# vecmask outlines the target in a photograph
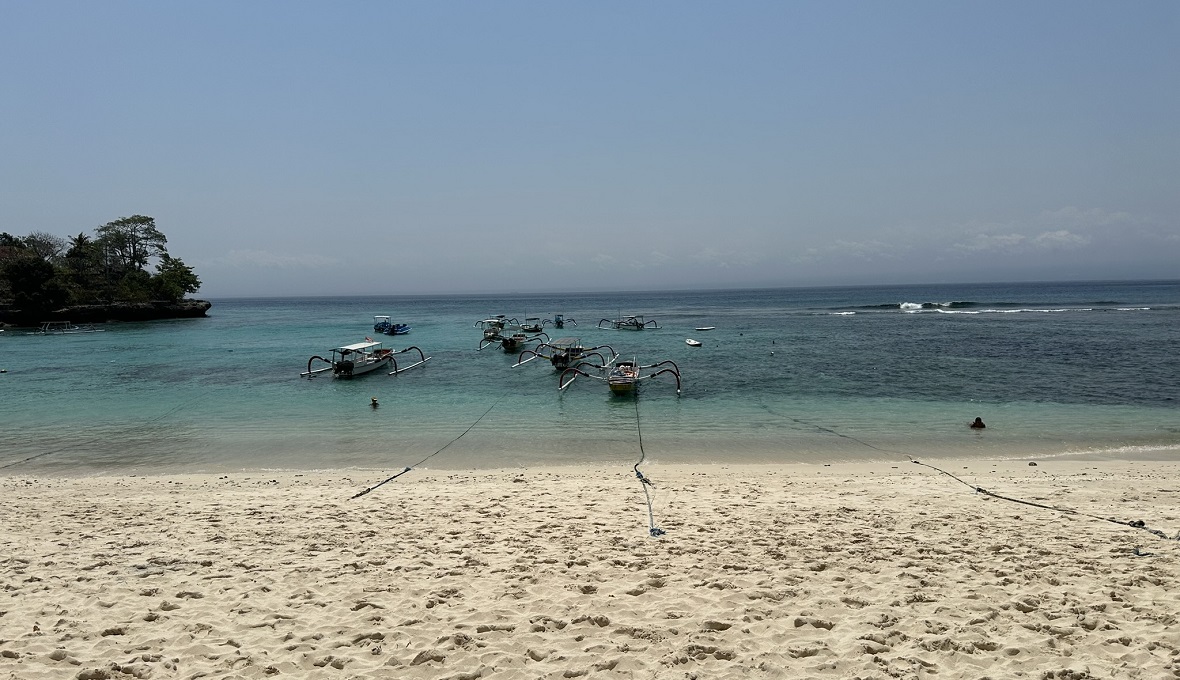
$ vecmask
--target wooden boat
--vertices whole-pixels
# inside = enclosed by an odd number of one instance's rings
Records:
[[[483,329],[482,337],[477,350],[482,350],[493,345],[501,344],[506,336],[504,332],[509,325],[515,326],[519,326],[519,322],[514,318],[509,318],[502,314],[490,316],[484,319],[477,321],[474,325]]]
[[[88,324],[79,326],[66,321],[49,321],[42,323],[38,330],[28,333],[31,335],[59,335],[103,332],[104,329],[100,329]]]
[[[597,368],[596,374],[588,372],[579,367],[571,367],[562,372],[559,382],[559,390],[563,391],[580,376],[606,382],[611,393],[617,395],[634,394],[640,382],[664,374],[672,375],[676,381],[677,394],[681,394],[681,375],[675,363],[671,361],[663,361],[648,365],[639,365],[635,360],[619,360],[600,367],[589,367],[592,369]],[[644,375],[643,370],[655,369]]]
[[[524,322],[519,325],[520,331],[527,333],[542,333],[544,326],[544,322],[538,317],[527,317]]]
[[[717,327],[713,326],[704,326],[700,327],[696,327],[695,330],[698,331],[710,331],[715,329]]]
[[[648,328],[658,329],[659,327],[655,320],[649,320],[645,321],[643,315],[631,315],[614,319],[601,319],[598,324],[598,328],[605,328],[619,330],[644,330]]]
[[[388,335],[401,335],[406,334],[413,329],[406,324],[395,323],[391,322],[391,317],[387,315],[378,315],[374,317],[374,331],[380,333]]]
[[[530,334],[523,332],[517,332],[510,335],[502,335],[500,338],[501,347],[505,352],[514,353],[519,351],[527,345],[533,343],[541,343],[549,341],[548,335],[544,333]]]
[[[617,354],[609,345],[602,345],[586,348],[578,337],[563,337],[543,343],[534,349],[527,349],[521,352],[517,362],[513,367],[519,366],[539,358],[544,358],[549,360],[555,369],[562,370],[598,358],[598,368],[616,359]],[[607,350],[611,353],[609,360],[599,351],[603,349]]]
[[[316,355],[308,360],[307,370],[300,375],[309,378],[331,370],[334,377],[348,379],[393,366],[388,375],[394,375],[409,370],[422,364],[429,360],[418,347],[408,347],[402,350],[394,350],[382,347],[382,343],[366,338],[365,342],[355,343],[331,349],[331,359]],[[399,366],[396,356],[412,351],[418,353],[420,359],[412,364]],[[317,360],[329,366],[314,369],[311,367]]]
[[[474,325],[485,329],[498,329],[502,330],[509,325],[520,325],[516,318],[509,318],[502,314],[490,316],[484,319],[477,321]]]
[[[701,347],[702,343],[699,341],[688,337],[685,341],[688,346],[695,347]]]

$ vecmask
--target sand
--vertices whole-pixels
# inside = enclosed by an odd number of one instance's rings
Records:
[[[654,525],[667,533],[652,538],[643,488],[628,467],[485,471],[414,470],[356,500],[349,497],[393,471],[267,472],[67,478],[0,476],[0,678],[808,678],[1180,678],[1180,465],[1172,462],[935,462],[967,483],[919,465],[646,466]],[[1015,498],[1148,525],[1147,529],[1010,502],[973,491],[971,484]]]

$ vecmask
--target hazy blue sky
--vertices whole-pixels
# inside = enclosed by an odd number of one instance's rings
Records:
[[[72,235],[131,214],[153,215],[171,247],[205,281],[200,296],[486,292],[1180,277],[1180,2],[943,2],[296,2],[238,1],[167,2],[0,0],[0,232]]]

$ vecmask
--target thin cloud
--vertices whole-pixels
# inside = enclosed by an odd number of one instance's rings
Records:
[[[977,234],[964,243],[955,243],[950,247],[955,250],[973,253],[984,252],[1009,252],[1017,250],[1024,243],[1028,240],[1025,235],[1014,233],[1006,234]]]
[[[1053,210],[1046,210],[1025,219],[1002,223],[973,222],[960,225],[957,230],[965,234],[959,241],[951,244],[950,251],[964,253],[996,252],[1011,253],[1052,249],[1056,250],[1081,248],[1091,244],[1096,234],[1115,228],[1120,230],[1142,223],[1142,219],[1128,212],[1106,210],[1099,208],[1082,209],[1075,206],[1067,206]]]
[[[1062,249],[1077,248],[1087,246],[1091,241],[1090,236],[1075,234],[1067,230],[1056,230],[1058,231],[1045,232],[1032,239],[1033,244],[1041,248]]]
[[[751,267],[759,263],[762,259],[758,254],[739,251],[720,251],[712,247],[701,250],[690,256],[690,260],[699,265],[722,269]]]
[[[306,269],[320,269],[333,267],[342,263],[339,259],[316,254],[295,255],[256,250],[231,250],[223,256],[209,261],[210,266],[232,268]]]
[[[1042,212],[1040,216],[1042,222],[1048,224],[1055,224],[1074,229],[1083,228],[1093,228],[1111,226],[1121,226],[1141,222],[1128,212],[1111,212],[1099,208],[1083,209],[1072,206],[1068,206],[1055,210]]]

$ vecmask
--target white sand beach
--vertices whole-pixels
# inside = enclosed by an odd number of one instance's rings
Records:
[[[995,499],[930,468],[912,464],[709,466],[646,465],[655,525],[667,533],[651,538],[643,488],[629,467],[462,472],[414,470],[356,500],[349,497],[393,473],[382,471],[265,472],[68,478],[0,476],[0,678],[186,678],[325,677],[352,678],[1064,678],[1180,678],[1180,464],[1165,462],[1021,461],[935,461],[944,470],[997,494],[1124,521],[1142,521],[1168,538],[1122,524]]]

